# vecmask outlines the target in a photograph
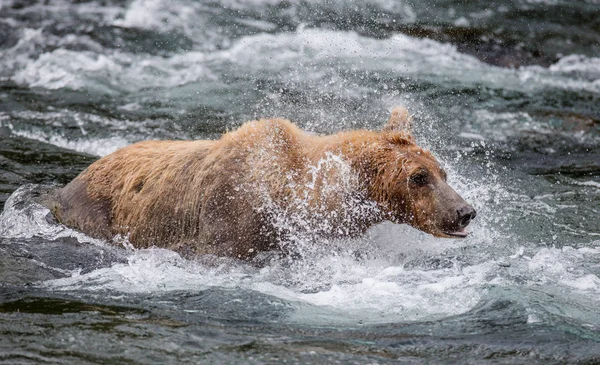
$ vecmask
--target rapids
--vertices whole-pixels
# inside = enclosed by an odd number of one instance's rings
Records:
[[[596,363],[600,361],[600,3],[594,0],[410,1],[225,0],[35,1],[8,0],[0,2],[0,210],[0,364],[324,363]],[[438,239],[406,226],[384,223],[369,230],[363,238],[334,241],[308,239],[299,233],[291,242],[301,254],[289,257],[265,253],[261,266],[211,255],[191,262],[165,249],[134,250],[123,237],[121,246],[114,246],[59,225],[34,198],[46,187],[65,184],[96,159],[130,143],[151,139],[210,139],[255,117],[286,117],[312,133],[329,133],[348,128],[380,128],[393,105],[404,105],[414,114],[417,142],[433,151],[448,171],[450,184],[479,212],[464,240]],[[300,228],[304,216],[278,223]]]

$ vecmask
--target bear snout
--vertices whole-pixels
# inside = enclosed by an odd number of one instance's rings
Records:
[[[476,216],[477,213],[473,207],[463,201],[464,205],[461,208],[447,211],[446,218],[437,225],[439,231],[433,235],[443,237],[464,238],[468,236],[468,231],[465,229]]]
[[[461,228],[468,226],[472,219],[473,220],[476,216],[476,212],[474,208],[470,205],[467,205],[457,210],[458,217],[458,221],[460,225]]]

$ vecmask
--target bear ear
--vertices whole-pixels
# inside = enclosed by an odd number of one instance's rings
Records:
[[[385,131],[404,131],[412,134],[412,117],[409,113],[406,108],[397,106],[392,109],[391,114],[388,120],[383,129]]]

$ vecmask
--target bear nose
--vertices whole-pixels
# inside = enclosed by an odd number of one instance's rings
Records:
[[[466,227],[470,222],[470,221],[476,217],[476,212],[472,206],[468,205],[467,205],[456,211],[458,215],[458,220],[460,224],[461,227]]]

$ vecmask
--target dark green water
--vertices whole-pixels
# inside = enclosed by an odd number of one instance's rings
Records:
[[[596,1],[332,1],[227,0],[203,1],[9,1],[0,2],[0,208],[5,208],[0,218],[0,363],[19,364],[341,363],[345,364],[424,363],[541,363],[600,363],[600,3]],[[213,138],[251,118],[285,116],[311,132],[325,133],[351,128],[380,128],[393,105],[404,105],[414,114],[417,139],[435,153],[448,169],[450,183],[479,211],[469,238],[459,241],[433,238],[404,226],[382,224],[360,239],[302,248],[306,255],[293,261],[273,258],[265,268],[213,257],[187,262],[171,251],[156,249],[135,251],[111,246],[55,224],[33,200],[41,184],[65,184],[97,158],[139,140]]]

